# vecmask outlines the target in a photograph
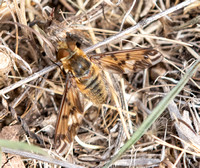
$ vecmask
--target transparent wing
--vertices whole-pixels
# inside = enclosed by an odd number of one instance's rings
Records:
[[[60,108],[59,115],[57,120],[55,136],[56,150],[60,155],[66,154],[68,151],[72,143],[80,125],[82,121],[83,115],[83,105],[80,99],[79,93],[74,80],[73,78],[69,78],[69,74],[67,80],[67,81]]]
[[[156,64],[161,61],[163,57],[162,56],[157,50],[149,48],[145,48],[143,49],[136,49],[122,50],[118,51],[108,52],[92,55],[90,57],[91,61],[92,61],[99,64],[105,68],[109,70],[109,69],[112,70],[117,73],[123,73],[128,71],[132,71],[136,72],[140,70],[145,69]]]

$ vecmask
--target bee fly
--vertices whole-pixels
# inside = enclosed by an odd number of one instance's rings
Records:
[[[131,49],[118,51],[108,52],[92,55],[88,57],[81,49],[77,47],[76,42],[72,41],[63,42],[59,41],[58,44],[58,48],[57,59],[61,61],[64,69],[67,74],[67,81],[61,104],[59,115],[56,126],[55,141],[57,145],[57,152],[62,155],[66,153],[72,143],[80,125],[84,114],[83,105],[80,98],[80,93],[81,93],[96,105],[105,104],[108,96],[109,96],[109,92],[106,86],[106,83],[103,71],[106,70],[113,70],[111,71],[118,74],[122,74],[126,71],[132,71],[136,72],[140,70],[144,69],[156,64],[162,60],[162,56],[157,50],[153,49]]]

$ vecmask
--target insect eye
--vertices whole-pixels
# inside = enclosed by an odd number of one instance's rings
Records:
[[[79,49],[81,47],[81,43],[77,42],[76,41],[76,45]]]
[[[57,55],[57,60],[59,60],[65,57],[68,57],[69,56],[69,52],[65,49],[59,49]]]

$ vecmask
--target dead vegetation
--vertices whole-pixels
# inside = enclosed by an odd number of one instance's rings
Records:
[[[190,66],[199,59],[200,43],[199,24],[200,2],[189,3],[178,10],[171,11],[157,20],[147,20],[181,3],[180,1],[136,1],[128,0],[112,2],[108,0],[102,1],[49,1],[15,1],[6,1],[1,4],[0,13],[0,88],[1,102],[0,106],[1,128],[0,138],[5,139],[26,142],[45,148],[50,154],[52,158],[58,159],[58,163],[53,161],[41,162],[43,156],[27,157],[21,153],[21,159],[19,156],[4,153],[2,163],[4,167],[8,167],[14,163],[19,163],[15,167],[31,167],[47,165],[52,168],[54,164],[63,165],[59,160],[66,160],[75,166],[92,167],[102,167],[114,156],[125,143],[128,135],[132,135],[155,107],[181,79]],[[101,52],[140,47],[146,48],[153,47],[160,51],[165,58],[162,62],[151,68],[142,72],[127,74],[124,80],[119,79],[121,93],[126,106],[123,113],[128,134],[125,134],[119,114],[112,106],[110,111],[104,107],[100,109],[92,105],[88,106],[86,114],[78,133],[79,140],[75,141],[72,152],[65,158],[58,156],[54,150],[54,137],[55,125],[65,83],[64,77],[56,62],[56,38],[65,39],[68,34],[80,43],[85,52]],[[200,106],[199,71],[197,71],[177,96],[170,102],[168,107],[145,134],[132,148],[128,150],[114,163],[112,167],[153,167],[157,166],[164,167],[200,167],[200,138],[199,134],[200,126]],[[138,27],[133,27],[138,22],[140,23]]]

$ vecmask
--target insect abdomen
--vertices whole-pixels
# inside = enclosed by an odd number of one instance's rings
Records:
[[[101,104],[105,104],[108,96],[107,93],[106,87],[104,81],[100,72],[100,69],[95,65],[93,63],[88,74],[87,75],[87,76],[82,77],[78,79],[77,84],[81,92],[89,99],[94,103],[98,105]]]

